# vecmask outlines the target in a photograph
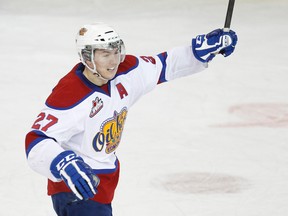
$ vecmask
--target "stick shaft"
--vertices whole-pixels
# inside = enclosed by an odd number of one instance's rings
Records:
[[[227,11],[226,16],[224,27],[224,29],[230,29],[231,22],[234,6],[235,0],[229,0]]]

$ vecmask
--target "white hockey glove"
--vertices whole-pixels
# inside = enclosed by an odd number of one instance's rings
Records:
[[[234,50],[238,40],[236,33],[234,31],[230,30],[227,32],[223,31],[223,29],[217,29],[205,35],[206,34],[196,36],[196,37],[192,39],[192,50],[194,54],[195,57],[202,62],[208,62],[210,61],[219,53],[226,57],[233,53]]]
[[[61,153],[53,160],[50,166],[50,170],[54,176],[58,179],[62,179],[77,197],[78,199],[83,200],[87,200],[94,197],[97,192],[97,187],[100,182],[99,178],[94,174],[92,168],[84,162],[82,158],[78,156],[72,151],[67,150]]]

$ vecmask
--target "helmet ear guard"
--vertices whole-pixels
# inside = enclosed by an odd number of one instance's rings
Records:
[[[81,52],[82,59],[84,62],[89,61],[91,61],[92,50],[90,49],[84,48],[86,49],[82,49]]]

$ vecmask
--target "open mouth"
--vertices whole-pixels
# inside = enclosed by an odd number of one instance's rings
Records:
[[[116,67],[112,67],[114,68],[109,68],[107,69],[109,72],[114,71]]]

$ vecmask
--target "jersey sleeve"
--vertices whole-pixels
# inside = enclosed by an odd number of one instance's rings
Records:
[[[47,107],[40,112],[30,131],[26,136],[25,142],[26,152],[26,156],[28,161],[28,165],[35,171],[45,176],[53,181],[59,181],[52,174],[50,171],[50,165],[52,161],[57,155],[65,150],[64,144],[68,142],[72,136],[79,133],[82,129],[80,127],[81,123],[79,121],[76,125],[75,118],[72,111],[66,110],[57,110]]]
[[[174,79],[186,76],[197,73],[204,70],[204,69],[208,67],[208,63],[203,63],[196,59],[192,52],[192,48],[191,46],[187,46],[185,47],[177,47],[167,52],[167,56],[159,55],[158,56],[163,66],[163,71],[165,78],[166,81],[174,80]]]
[[[137,57],[139,62],[136,70],[131,74],[131,78],[133,81],[132,85],[133,91],[133,95],[132,99],[131,104],[132,105],[143,95],[149,92],[155,88],[158,84],[173,80],[182,77],[197,73],[207,68],[207,64],[201,62],[194,57],[191,46],[186,46],[184,47],[178,47],[174,48],[169,51],[161,53],[155,56],[143,56]]]

